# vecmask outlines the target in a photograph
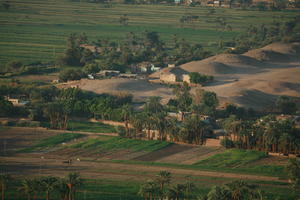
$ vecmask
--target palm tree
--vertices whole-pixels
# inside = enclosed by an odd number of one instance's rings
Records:
[[[132,107],[128,104],[127,104],[123,106],[121,111],[121,115],[123,120],[125,124],[125,128],[126,136],[130,135],[129,134],[129,122],[132,115],[132,111],[133,113]]]
[[[43,191],[43,189],[42,178],[34,178],[36,179],[32,179],[32,185],[33,195],[33,199],[36,200],[37,198],[38,193]]]
[[[158,113],[160,114],[156,114],[154,117],[154,125],[157,130],[158,130],[159,138],[162,141],[164,139],[165,135],[166,123],[165,117],[166,117],[164,113]]]
[[[156,176],[156,180],[159,184],[160,186],[160,190],[163,191],[164,189],[165,184],[169,184],[171,180],[171,173],[167,171],[160,171]]]
[[[140,113],[138,114],[137,114],[133,116],[130,118],[130,122],[133,127],[135,130],[135,137],[137,137],[137,135],[143,131],[144,121],[145,121],[145,117],[144,113]]]
[[[233,200],[253,199],[256,193],[255,191],[257,187],[257,186],[249,184],[243,181],[239,180],[238,181],[234,181],[230,183],[226,184],[226,185],[229,189],[231,191],[232,199]]]
[[[196,185],[189,180],[184,184],[185,186],[186,199],[192,198],[191,197],[191,193],[195,191],[197,187],[196,186]]]
[[[168,199],[173,200],[177,200],[184,199],[184,191],[186,190],[186,186],[183,184],[178,184],[176,185],[171,188],[169,188],[167,193]]]
[[[180,127],[178,125],[178,120],[175,118],[169,118],[171,119],[166,119],[166,130],[165,128],[166,133],[164,134],[169,135],[170,139],[174,142],[179,141],[180,137]]]
[[[78,173],[69,173],[66,179],[68,188],[69,188],[69,196],[68,200],[74,200],[76,189],[78,187],[82,184],[82,179],[81,181],[80,174]]]
[[[31,200],[31,198],[35,191],[34,184],[34,180],[30,179],[26,179],[22,181],[21,185],[22,186],[18,189],[22,192],[26,195],[27,195],[27,199],[30,200]]]
[[[40,180],[42,189],[46,194],[46,200],[49,200],[50,198],[50,192],[54,190],[55,190],[56,186],[58,183],[58,179],[55,177],[44,177]]]
[[[183,135],[185,141],[189,143],[201,144],[201,145],[205,143],[207,133],[210,131],[210,127],[207,124],[200,120],[198,116],[193,116],[185,119],[182,127],[181,132]]]
[[[148,180],[146,183],[142,184],[138,193],[141,196],[145,199],[148,200],[157,199],[157,195],[158,197],[160,193],[159,194],[160,189],[159,191],[159,185],[158,187],[157,183],[152,180]]]
[[[69,194],[69,189],[67,183],[68,182],[64,179],[58,179],[56,186],[56,190],[58,191],[60,195],[60,199],[63,200],[68,200]]]
[[[3,173],[1,174],[0,175],[0,182],[1,188],[2,200],[6,199],[5,198],[5,190],[9,181],[11,178],[8,174]]]
[[[300,161],[297,161],[297,159],[290,159],[288,165],[286,166],[286,170],[288,173],[289,178],[292,184],[293,189],[298,190],[300,190]]]
[[[207,200],[232,200],[232,195],[230,190],[225,186],[214,186],[207,195]]]

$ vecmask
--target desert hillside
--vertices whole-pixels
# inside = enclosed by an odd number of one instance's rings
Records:
[[[296,98],[300,98],[300,43],[287,44],[283,43],[275,43],[259,49],[252,50],[242,55],[228,54],[221,54],[200,61],[196,61],[184,64],[180,67],[189,72],[198,72],[215,76],[215,82],[204,87],[204,89],[216,92],[220,98],[222,102],[233,103],[244,106],[262,109],[274,102],[278,96],[285,95]]]
[[[203,89],[216,92],[222,104],[227,103],[234,103],[241,106],[250,107],[257,109],[263,109],[270,105],[281,95],[289,96],[300,100],[300,43],[284,44],[286,43],[275,43],[259,49],[252,50],[242,55],[232,54],[221,54],[199,61],[194,61],[179,66],[187,72],[198,72],[204,74],[212,75],[216,78],[214,82],[203,87]],[[162,97],[162,102],[167,103],[169,99],[173,97],[172,89],[161,84],[151,83],[146,80],[140,79],[140,80],[120,78],[111,78],[113,79],[93,80],[83,79],[79,81],[75,81],[60,85],[59,87],[78,87],[82,89],[99,93],[113,93],[123,91],[133,94],[135,101],[143,101],[152,96],[158,96]],[[160,74],[164,69],[149,76],[159,78]]]

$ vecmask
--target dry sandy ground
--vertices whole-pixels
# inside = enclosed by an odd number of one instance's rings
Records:
[[[214,76],[216,81],[202,88],[203,89],[216,92],[222,104],[225,103],[234,103],[243,106],[259,109],[263,109],[274,103],[278,96],[283,95],[290,96],[300,101],[300,43],[285,44],[283,43],[274,43],[263,48],[250,51],[242,55],[230,54],[221,54],[199,61],[192,62],[181,65],[180,67],[189,72],[198,72]],[[162,103],[167,103],[169,99],[173,97],[172,89],[157,83],[151,83],[146,80],[141,80],[117,78],[112,79],[98,80],[81,80],[58,85],[62,88],[69,87],[78,87],[82,89],[99,93],[106,93],[127,92],[133,94],[135,101],[143,101],[152,96],[160,96],[162,99]]]
[[[251,107],[258,109],[262,109],[270,105],[281,95],[289,96],[299,100],[300,96],[300,43],[287,44],[279,43],[274,43],[263,48],[250,51],[242,55],[226,54],[222,54],[208,58],[204,60],[187,63],[181,66],[184,69],[191,72],[199,72],[205,74],[213,75],[216,81],[204,87],[203,89],[216,92],[222,101],[228,103],[235,103],[242,106]]]
[[[149,97],[156,96],[161,97],[163,102],[167,102],[173,95],[172,93],[172,89],[162,85],[158,84],[151,83],[145,80],[132,79],[118,78],[113,78],[111,79],[95,80],[91,80],[83,79],[79,81],[73,81],[66,84],[60,84],[58,87],[62,88],[78,86],[80,88],[89,91],[95,92],[100,94],[103,93],[109,93],[113,94],[119,92],[127,92],[133,95],[135,101],[146,101]]]

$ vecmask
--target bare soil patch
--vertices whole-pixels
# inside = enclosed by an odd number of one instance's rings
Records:
[[[132,79],[118,78],[110,78],[112,79],[94,80],[82,79],[79,81],[74,81],[58,85],[58,87],[63,88],[74,87],[78,87],[84,90],[91,91],[100,94],[105,93],[114,94],[118,92],[127,92],[133,95],[135,101],[146,101],[149,97],[156,96],[161,96],[162,100],[167,102],[173,96],[172,89],[164,85],[151,83],[145,80]]]
[[[157,161],[165,157],[167,157],[171,155],[176,154],[176,153],[185,151],[193,148],[193,147],[185,145],[172,144],[167,147],[154,152],[149,153],[135,158],[132,160],[147,161]]]

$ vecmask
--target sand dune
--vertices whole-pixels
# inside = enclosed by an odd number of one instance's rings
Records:
[[[251,107],[258,109],[262,109],[274,103],[278,96],[283,95],[289,96],[300,100],[300,43],[284,44],[286,43],[274,43],[263,48],[249,51],[243,55],[223,54],[218,55],[199,61],[187,63],[181,66],[184,69],[190,72],[198,72],[215,76],[216,82],[202,88],[216,92],[222,103],[234,103],[242,106]]]
[[[295,60],[299,60],[300,54],[300,43],[293,43],[289,44],[283,43],[274,43],[259,49],[252,50],[244,54],[244,55],[261,61],[280,62],[287,62]]]
[[[217,76],[227,74],[240,74],[255,73],[261,70],[259,69],[265,64],[253,58],[242,55],[230,54],[220,54],[200,61],[196,61],[188,63],[185,64],[180,66],[182,68],[187,71],[192,72],[197,72],[205,74]]]

